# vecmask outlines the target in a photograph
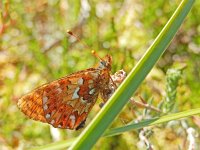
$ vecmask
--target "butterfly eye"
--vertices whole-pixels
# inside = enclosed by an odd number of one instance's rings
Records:
[[[101,61],[101,65],[106,66],[106,62],[105,61]]]
[[[101,69],[103,69],[107,67],[106,65],[107,65],[105,61],[100,61],[98,68]]]

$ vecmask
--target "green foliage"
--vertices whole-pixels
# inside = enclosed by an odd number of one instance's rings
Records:
[[[163,112],[166,113],[173,112],[174,107],[176,100],[177,88],[179,79],[180,79],[182,74],[182,70],[178,69],[169,69],[167,70],[166,79],[166,96],[165,96],[162,108]]]
[[[123,68],[128,74],[133,67],[141,58],[149,46],[167,22],[181,1],[176,0],[172,1],[138,1],[134,0],[130,1],[112,1],[46,0],[25,1],[19,0],[4,0],[0,2],[0,116],[0,149],[25,149],[36,148],[42,146],[48,149],[61,149],[69,146],[73,140],[84,131],[76,131],[62,130],[54,131],[46,124],[30,120],[23,115],[19,110],[16,105],[17,100],[24,94],[30,91],[40,85],[64,76],[73,72],[91,67],[99,61],[91,55],[90,51],[94,49],[102,57],[109,53],[113,58],[112,73]],[[141,109],[131,103],[127,104],[117,118],[113,122],[111,126],[112,129],[105,132],[104,135],[115,130],[116,137],[109,137],[100,139],[92,149],[117,149],[122,147],[125,149],[145,149],[145,144],[141,144],[142,141],[138,135],[143,130],[133,130],[143,127],[155,131],[148,139],[156,149],[165,149],[166,144],[169,149],[177,149],[177,147],[186,148],[182,145],[187,139],[187,132],[180,124],[172,125],[174,122],[166,123],[170,121],[181,118],[182,114],[178,118],[175,114],[171,114],[175,105],[175,112],[181,112],[184,110],[192,110],[184,116],[186,117],[199,112],[191,109],[200,107],[199,98],[200,93],[199,50],[200,37],[199,32],[200,1],[196,1],[190,13],[167,49],[144,81],[137,90],[136,93],[143,97],[144,102],[156,106],[161,103],[162,99],[170,98],[170,102],[165,105],[167,113],[158,120],[170,113],[170,118],[165,119],[165,123],[161,121],[159,127],[148,127],[148,119],[156,118],[164,114],[150,109],[145,109],[146,113]],[[179,81],[170,75],[166,77],[166,73],[169,68],[174,68],[172,64],[183,64],[187,66],[182,74]],[[100,110],[97,103],[90,113],[86,122],[86,127]],[[66,34],[67,29],[72,30],[89,48]],[[199,133],[198,124],[194,119],[185,119],[188,127],[192,126]],[[134,126],[125,130],[120,131],[116,130],[119,126],[126,129],[130,122]],[[142,74],[143,78],[149,70],[146,70],[149,63],[147,63]],[[59,133],[58,143],[56,143],[55,135]],[[139,84],[140,80],[134,80],[132,84]],[[124,88],[123,90],[132,94],[129,88]],[[176,31],[171,29],[168,33],[173,33]],[[177,92],[170,92],[170,88]],[[126,101],[119,101],[120,105]],[[120,109],[117,104],[116,109]],[[198,144],[200,140],[196,138]],[[170,80],[166,82],[166,78]]]

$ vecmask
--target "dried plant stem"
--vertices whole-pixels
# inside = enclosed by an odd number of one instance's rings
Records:
[[[130,100],[130,101],[132,104],[137,106],[138,107],[149,109],[153,110],[157,112],[161,112],[161,110],[155,107],[148,104],[147,104],[140,102],[136,101],[135,99],[131,97]]]

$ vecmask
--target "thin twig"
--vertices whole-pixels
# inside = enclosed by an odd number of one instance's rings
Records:
[[[134,100],[135,99],[131,97],[130,100],[130,102],[134,105],[138,106],[139,107],[145,108],[153,110],[157,112],[161,112],[161,110],[155,107],[148,104],[142,103],[139,102]]]

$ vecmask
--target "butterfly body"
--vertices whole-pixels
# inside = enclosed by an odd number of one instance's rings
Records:
[[[96,101],[99,95],[104,95],[104,89],[108,86],[110,78],[111,62],[111,56],[107,55],[105,58],[101,59],[100,63],[94,67],[71,74],[67,76],[51,82],[47,84],[41,86],[29,93],[25,95],[18,100],[18,106],[22,112],[30,118],[39,121],[43,122],[48,123],[57,128],[68,129],[77,129],[81,128],[84,124],[89,112],[92,108]]]

